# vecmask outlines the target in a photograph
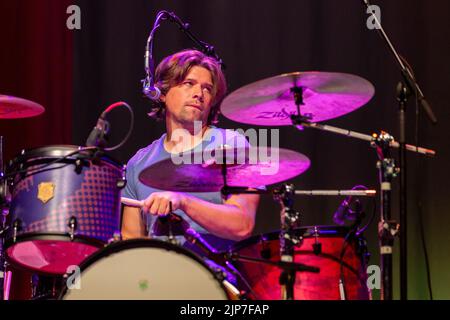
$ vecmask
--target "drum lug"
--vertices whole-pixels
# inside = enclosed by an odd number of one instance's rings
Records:
[[[218,268],[213,268],[212,270],[217,280],[221,281],[222,283],[226,278],[226,274],[222,269]]]
[[[126,178],[122,178],[118,180],[116,186],[117,184],[117,188],[122,189],[126,186],[127,182]]]
[[[313,246],[313,251],[315,255],[318,255],[322,253],[322,245],[319,241],[319,232],[317,226],[315,226],[314,229],[314,233],[313,235],[315,239],[315,243],[311,246]]]
[[[17,242],[16,241],[17,234],[22,228],[22,221],[20,219],[16,219],[13,224],[13,243]]]
[[[123,165],[122,170],[122,178],[117,181],[117,186],[119,189],[123,189],[126,185],[127,183],[126,174],[126,170],[127,166],[125,165]]]
[[[111,244],[112,243],[121,241],[122,239],[121,233],[118,231],[117,231],[113,233],[113,237],[108,240],[108,244]]]
[[[362,257],[361,258],[364,265],[367,265],[370,259],[371,255],[369,251],[368,252],[367,242],[365,238],[361,236],[361,237],[358,238],[357,247],[357,254]]]
[[[75,171],[77,174],[81,174],[83,166],[83,163],[81,159],[77,159],[75,162]]]
[[[24,179],[25,178],[27,173],[25,172],[24,168],[24,164],[22,163],[19,165],[20,179]]]
[[[77,220],[75,216],[72,216],[69,221],[68,225],[70,230],[69,229],[69,233],[71,241],[75,240],[74,239],[74,237],[77,227]]]
[[[261,258],[268,260],[271,259],[272,255],[270,245],[267,238],[263,236],[262,236],[260,240],[261,250],[260,249],[260,254]]]

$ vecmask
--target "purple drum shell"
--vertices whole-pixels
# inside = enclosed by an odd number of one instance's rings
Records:
[[[11,189],[12,193],[12,198],[10,210],[10,227],[7,239],[7,255],[9,260],[23,267],[44,273],[63,274],[70,265],[77,265],[101,246],[109,241],[120,228],[120,188],[117,183],[123,178],[123,171],[122,167],[105,157],[95,164],[90,160],[82,159],[82,165],[77,167],[75,158],[66,159],[62,162],[52,164],[41,171],[35,171],[44,164],[48,164],[58,157],[45,156],[48,147],[39,158],[28,158],[23,166],[25,174],[17,174]],[[75,238],[72,242],[69,236],[70,229],[69,224],[71,217],[76,217],[76,225]],[[13,226],[15,220],[20,220],[20,227],[16,233],[16,241],[14,241]]]

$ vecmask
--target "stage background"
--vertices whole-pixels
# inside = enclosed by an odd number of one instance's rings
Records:
[[[286,72],[315,70],[356,74],[367,79],[375,86],[376,94],[366,106],[341,118],[325,122],[331,125],[367,133],[385,130],[398,137],[395,87],[401,77],[390,53],[376,31],[366,28],[367,13],[359,0],[333,1],[304,0],[288,1],[197,1],[49,0],[0,0],[0,94],[9,94],[39,102],[47,108],[41,117],[19,120],[0,120],[0,131],[6,142],[5,159],[9,160],[21,149],[53,144],[83,144],[101,111],[111,103],[121,100],[126,101],[133,107],[136,119],[132,137],[122,148],[111,155],[124,163],[138,150],[163,134],[164,126],[148,118],[149,103],[141,97],[141,80],[144,76],[143,61],[145,43],[157,12],[163,9],[174,11],[181,19],[191,24],[193,33],[203,40],[214,45],[226,64],[230,92],[249,83]],[[448,194],[449,169],[449,111],[447,97],[450,80],[450,42],[449,1],[372,1],[381,7],[381,21],[399,51],[413,67],[417,78],[439,120],[439,124],[432,127],[421,109],[419,117],[419,144],[437,150],[438,154],[433,160],[408,153],[408,274],[410,299],[428,299],[427,280],[420,230],[423,225],[429,258],[434,299],[449,299],[450,198]],[[309,129],[302,131],[283,126],[280,130],[280,146],[304,153],[313,161],[310,170],[292,181],[298,189],[347,189],[359,184],[378,189],[375,151],[364,142]],[[296,198],[296,208],[302,212],[302,225],[332,225],[332,215],[343,198]],[[158,32],[155,44],[155,56],[158,63],[164,56],[193,45],[173,24],[164,23]],[[262,197],[254,234],[269,232],[279,228],[279,206],[269,197]],[[111,114],[112,143],[117,142],[126,132],[129,118],[125,111],[119,109]],[[66,7],[76,3],[81,9],[81,30],[66,29]],[[366,232],[372,256],[370,264],[379,264],[375,221]],[[408,143],[415,143],[415,105],[412,98],[408,103]],[[219,126],[245,129],[250,127],[222,119]],[[395,269],[395,296],[398,297],[399,272]],[[398,267],[399,240],[395,241],[395,262]],[[395,192],[393,216],[397,218],[398,198]],[[372,212],[372,202],[365,202],[367,214]],[[399,191],[397,178],[394,191]]]

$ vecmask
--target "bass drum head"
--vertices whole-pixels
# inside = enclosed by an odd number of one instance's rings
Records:
[[[181,247],[157,240],[128,240],[109,245],[86,260],[80,267],[81,271],[78,278],[75,273],[68,277],[67,286],[60,297],[64,300],[224,300],[228,299],[227,293],[222,283],[200,257]]]

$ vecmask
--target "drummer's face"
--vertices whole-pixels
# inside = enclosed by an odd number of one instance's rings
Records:
[[[191,124],[195,121],[202,121],[203,125],[206,125],[211,106],[213,85],[211,74],[207,69],[199,66],[193,66],[186,77],[180,84],[169,89],[166,95],[161,97],[166,106],[166,115],[176,121],[182,123]]]

